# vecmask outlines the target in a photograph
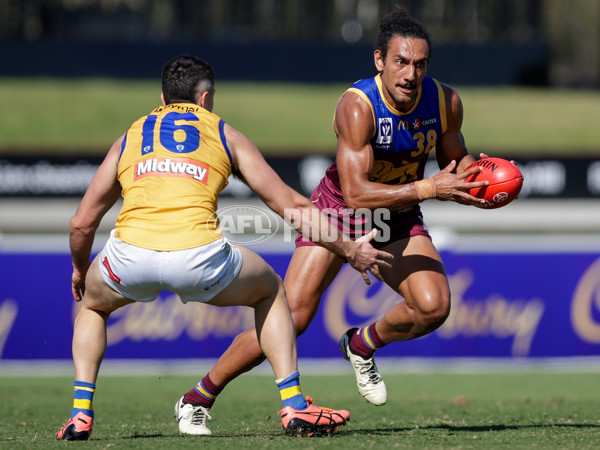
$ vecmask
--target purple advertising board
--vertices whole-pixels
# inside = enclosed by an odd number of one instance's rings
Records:
[[[380,349],[379,355],[393,357],[560,357],[600,355],[600,257],[599,253],[565,252],[485,253],[443,253],[452,291],[452,312],[444,325],[429,336]],[[70,294],[70,255],[63,253],[9,253],[0,253],[0,360],[67,359],[71,358],[71,337],[77,306]],[[175,295],[164,291],[155,302],[130,305],[114,313],[109,322],[107,359],[167,358],[216,358],[224,351],[237,333],[253,325],[252,309],[243,307],[223,308],[191,303],[183,305]],[[403,300],[382,282],[367,286],[356,272],[345,265],[323,297],[320,309],[308,331],[299,338],[299,356],[305,358],[339,357],[337,341],[346,328],[367,324],[381,316],[388,306]],[[262,253],[263,257],[283,276],[291,255],[287,253]]]

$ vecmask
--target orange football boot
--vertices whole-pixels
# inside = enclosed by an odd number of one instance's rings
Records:
[[[288,405],[280,411],[280,415],[285,433],[289,436],[303,437],[322,436],[331,434],[344,425],[350,420],[350,413],[345,410],[335,410],[314,405],[313,400],[309,397],[305,397],[309,407],[303,410],[297,410]]]
[[[79,411],[74,417],[69,419],[63,427],[57,432],[55,436],[57,440],[86,440],[90,437],[92,430],[93,418]]]

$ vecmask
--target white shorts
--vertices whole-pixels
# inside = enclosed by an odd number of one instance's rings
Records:
[[[143,248],[128,244],[115,237],[114,230],[100,254],[99,267],[104,280],[110,287],[125,297],[136,301],[147,302],[154,301],[162,290],[168,290],[179,295],[183,304],[189,301],[208,302],[228,286],[240,271],[242,264],[242,253],[223,239],[196,248],[174,251],[157,251]]]

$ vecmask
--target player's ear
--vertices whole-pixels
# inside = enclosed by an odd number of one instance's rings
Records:
[[[197,105],[211,112],[212,112],[213,106],[213,91],[211,90],[206,90],[201,93],[198,98]]]
[[[208,93],[209,95],[208,91],[204,91],[199,95],[198,99],[197,104],[202,107],[205,107],[206,101],[207,103]]]
[[[381,50],[377,49],[374,53],[374,61],[376,68],[379,72],[382,72],[384,68],[384,56]]]

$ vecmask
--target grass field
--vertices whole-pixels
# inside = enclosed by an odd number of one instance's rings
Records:
[[[76,79],[31,79],[0,78],[0,95],[7,106],[0,111],[0,155],[10,152],[67,154],[77,152],[103,155],[110,145],[135,120],[160,104],[160,81]],[[600,91],[536,89],[506,87],[478,88],[457,86],[464,104],[465,116],[463,130],[469,148],[473,152],[485,151],[498,156],[505,154],[552,155],[600,155],[600,142],[596,132],[600,101]],[[264,153],[269,155],[314,153],[335,154],[335,140],[331,126],[333,115],[338,98],[349,85],[307,85],[303,84],[218,82],[214,112],[254,140]]]
[[[389,374],[385,377],[390,397],[388,404],[382,407],[369,405],[357,395],[353,375],[333,376],[302,375],[303,392],[314,397],[317,404],[349,409],[353,419],[332,437],[296,439],[284,436],[277,413],[281,405],[271,376],[247,374],[237,379],[224,391],[211,411],[213,437],[180,436],[171,412],[177,398],[197,382],[197,378],[188,376],[100,376],[94,401],[96,416],[92,438],[83,444],[56,442],[53,435],[66,419],[71,407],[72,379],[67,377],[0,377],[0,448],[60,448],[64,447],[166,449],[198,447],[212,449],[264,448],[299,449],[411,448],[420,449],[512,449],[516,448],[569,449],[597,448],[600,441],[600,396],[597,373],[575,373],[511,372],[500,374],[434,374]]]

